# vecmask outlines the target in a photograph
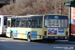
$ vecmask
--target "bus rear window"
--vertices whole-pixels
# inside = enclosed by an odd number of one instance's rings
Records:
[[[68,27],[68,20],[66,19],[48,19],[46,20],[45,18],[45,27]]]
[[[45,27],[68,27],[68,17],[66,16],[45,16]]]

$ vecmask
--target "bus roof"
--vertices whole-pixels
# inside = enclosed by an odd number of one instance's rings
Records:
[[[47,15],[53,15],[62,16],[66,16],[66,15],[54,14],[44,14]]]
[[[14,16],[12,15],[0,15],[1,16]]]
[[[19,16],[7,17],[10,18],[27,18],[38,17],[42,17],[46,15],[54,15],[56,14],[47,14],[43,15],[33,15],[23,16]],[[56,15],[58,16],[66,16],[64,15]]]
[[[9,17],[12,17],[14,15],[0,15],[0,16],[7,17],[5,16]]]
[[[43,17],[43,15],[32,15],[28,16],[20,16],[8,17],[11,18],[27,18],[38,17]]]

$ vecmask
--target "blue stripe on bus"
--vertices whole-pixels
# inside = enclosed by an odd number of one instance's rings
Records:
[[[26,33],[25,37],[27,38],[27,36],[28,32],[32,33],[31,34],[31,38],[37,39],[37,31],[29,31],[24,32]]]
[[[18,37],[18,30],[13,30],[13,33],[14,37]]]
[[[10,35],[11,31],[10,29],[9,32],[9,36],[11,36],[11,33]]]
[[[14,36],[18,37],[18,30],[12,30],[13,32],[13,36],[16,37]],[[9,36],[11,36],[11,30],[9,30]]]

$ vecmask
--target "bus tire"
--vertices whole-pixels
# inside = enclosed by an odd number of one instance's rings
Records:
[[[29,32],[27,35],[27,41],[30,42],[31,42],[31,34]]]

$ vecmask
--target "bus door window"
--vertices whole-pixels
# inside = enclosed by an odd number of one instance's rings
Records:
[[[7,23],[7,27],[10,27],[10,20],[8,20]]]
[[[11,22],[11,27],[15,27],[16,25],[16,19],[12,19]]]

